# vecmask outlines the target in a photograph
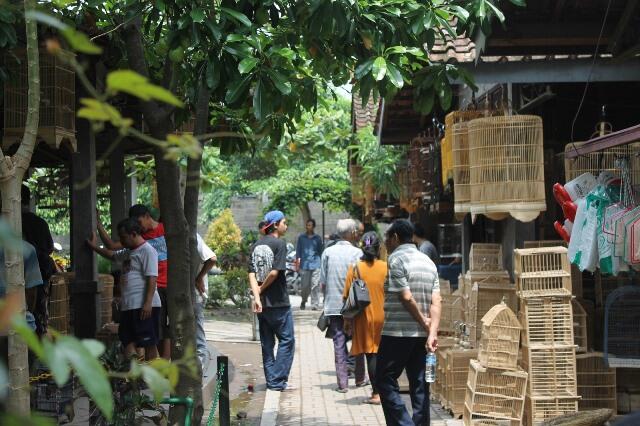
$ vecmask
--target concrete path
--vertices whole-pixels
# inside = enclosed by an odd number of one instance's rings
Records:
[[[345,394],[336,393],[333,389],[337,386],[334,365],[334,357],[332,341],[327,339],[315,326],[320,313],[316,311],[300,311],[294,297],[292,297],[296,331],[296,353],[290,378],[290,382],[298,386],[298,390],[287,392],[268,391],[261,425],[325,425],[329,426],[346,425],[384,425],[385,421],[381,407],[361,403],[370,395],[371,387],[356,388],[351,379],[349,392]],[[432,426],[462,425],[462,420],[453,420],[438,405],[432,408]],[[276,414],[276,400],[278,409]]]

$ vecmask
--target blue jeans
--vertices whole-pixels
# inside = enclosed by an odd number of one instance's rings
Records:
[[[208,349],[204,327],[204,320],[203,303],[194,302],[195,309],[196,329],[196,352],[201,364],[202,368],[202,374],[204,375],[209,363],[210,359],[210,354]]]
[[[396,337],[382,335],[377,357],[376,374],[376,387],[380,395],[386,424],[390,426],[426,426],[430,424],[429,385],[425,381],[425,361],[426,351],[425,346],[426,338],[412,337]],[[413,414],[413,418],[410,417],[406,407],[399,393],[398,378],[405,369],[409,383]]]
[[[286,388],[293,360],[295,349],[295,342],[293,320],[292,313],[290,307],[282,307],[280,308],[264,308],[262,313],[258,314],[260,338],[261,342],[264,372],[268,389],[277,390],[282,390]],[[278,345],[277,354],[274,355],[274,351],[276,336],[278,340]]]

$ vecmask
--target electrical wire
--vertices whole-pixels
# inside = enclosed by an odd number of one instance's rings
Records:
[[[590,83],[591,77],[597,61],[600,44],[603,34],[612,2],[612,0],[609,0],[607,6],[597,41],[595,49],[591,66],[588,74],[587,79],[583,93],[576,113],[572,122],[571,131],[571,141],[573,145],[574,150],[578,151],[575,146],[574,132],[575,124],[580,114]]]

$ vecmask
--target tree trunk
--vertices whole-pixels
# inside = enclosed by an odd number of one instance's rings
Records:
[[[310,203],[306,202],[301,205],[300,206],[301,213],[303,218],[304,225],[306,226],[306,222],[310,219],[311,219],[311,214],[309,204]]]
[[[2,209],[4,217],[18,236],[22,236],[21,199],[21,189],[22,180],[29,165],[34,150],[39,120],[40,88],[37,25],[34,20],[25,17],[27,53],[28,87],[28,110],[22,142],[13,159],[6,158],[0,150],[0,190],[2,194]],[[30,409],[28,358],[27,344],[10,329],[8,343],[8,361],[10,386],[9,399],[7,408],[9,412],[28,416]],[[15,292],[18,296],[17,301],[19,305],[18,314],[25,318],[25,290],[22,247],[5,247],[5,265],[7,276],[7,294]],[[35,0],[25,0],[24,5],[25,13],[35,8]]]
[[[165,160],[163,149],[156,149],[154,154],[157,188],[161,214],[165,228],[165,236],[168,253],[168,305],[170,326],[174,338],[172,342],[172,359],[183,359],[188,347],[193,354],[188,361],[199,365],[195,350],[195,319],[192,303],[191,257],[189,247],[189,228],[181,199],[179,166],[175,162]],[[142,24],[139,16],[124,27],[128,62],[133,70],[144,76],[149,76],[140,29]],[[141,108],[152,135],[155,139],[165,140],[168,133],[174,131],[170,114],[172,110],[151,101],[141,103]],[[196,409],[202,405],[202,375],[192,376],[188,371],[181,371],[175,393],[179,397],[193,397]],[[174,406],[170,412],[170,424],[180,424],[184,421],[185,410],[184,406]],[[163,81],[172,81],[167,78]]]
[[[196,158],[189,158],[187,162],[187,175],[185,192],[184,197],[184,205],[185,215],[189,230],[189,248],[191,255],[190,269],[191,273],[190,277],[192,302],[195,302],[195,280],[201,264],[199,256],[197,252],[197,243],[196,236],[198,220],[199,195],[200,181],[200,175],[202,160],[202,154]],[[196,119],[194,129],[194,135],[197,136],[207,132],[209,117],[209,104],[210,92],[204,84],[199,89],[196,107]],[[202,404],[202,397],[195,401],[194,412],[194,420],[193,424],[200,424],[204,412],[204,408]]]

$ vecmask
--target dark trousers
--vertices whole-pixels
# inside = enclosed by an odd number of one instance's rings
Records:
[[[424,374],[425,374],[426,338],[400,337],[387,336],[383,335],[380,344],[377,356],[376,375],[376,386],[381,398],[382,406],[387,426],[426,426],[430,424],[429,386],[425,381]],[[409,383],[413,415],[412,419],[399,393],[398,378],[405,369]]]
[[[376,387],[375,381],[376,373],[376,353],[366,353],[366,354],[355,355],[355,375],[356,383],[361,383],[365,381],[365,360],[366,362],[366,369],[368,373],[369,380],[372,387],[372,392],[376,394],[378,393]]]
[[[334,349],[335,366],[338,386],[340,389],[344,389],[348,388],[348,357],[347,340],[348,336],[344,333],[343,326],[343,318],[340,316],[329,316],[329,332],[332,337]]]
[[[267,388],[275,390],[282,390],[286,388],[287,383],[293,360],[295,349],[295,342],[293,320],[290,307],[284,307],[280,308],[265,308],[262,313],[258,314],[260,335],[264,370]],[[278,339],[278,345],[277,354],[274,355],[274,351],[276,338]]]

